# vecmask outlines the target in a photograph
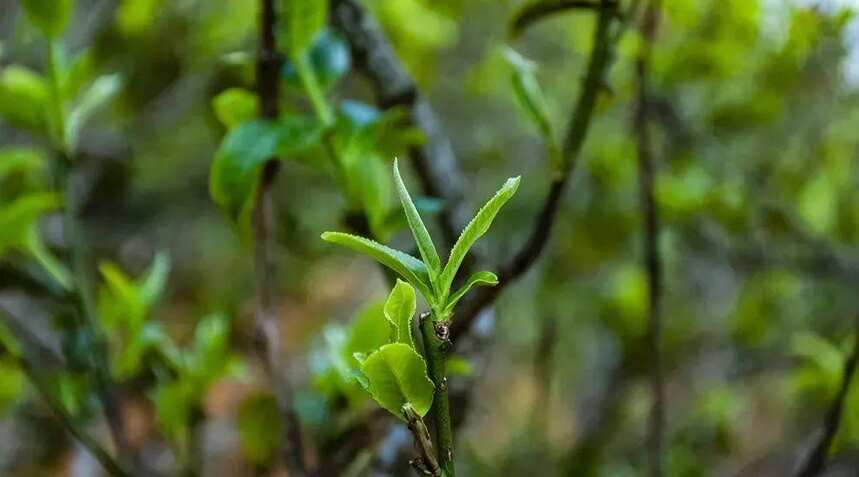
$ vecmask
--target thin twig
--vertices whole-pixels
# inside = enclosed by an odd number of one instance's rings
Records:
[[[633,122],[638,158],[640,204],[641,208],[644,242],[644,260],[647,274],[649,313],[646,341],[650,368],[649,373],[652,401],[648,432],[648,445],[650,476],[661,477],[663,473],[663,464],[666,402],[662,364],[661,341],[662,322],[661,307],[663,293],[662,278],[662,261],[659,251],[659,215],[654,196],[654,164],[651,140],[648,126],[650,111],[648,80],[650,57],[658,21],[659,9],[659,0],[650,0],[646,5],[641,27],[643,42],[636,64],[637,102]]]
[[[853,349],[844,365],[840,386],[835,398],[826,412],[823,424],[823,431],[819,441],[800,468],[797,477],[813,477],[818,475],[825,469],[830,448],[839,430],[841,423],[847,396],[850,389],[859,359],[859,317],[857,317]]]
[[[604,3],[601,4],[598,0],[537,0],[525,4],[517,13],[513,15],[514,19],[510,26],[510,32],[511,36],[516,36],[529,26],[541,20],[555,15],[560,12],[568,10],[594,10],[599,8],[609,6]],[[616,6],[617,0],[611,2],[611,7]]]
[[[415,447],[419,456],[411,462],[418,474],[424,476],[428,475],[438,477],[442,476],[442,471],[428,430],[423,420],[408,403],[403,408],[409,429],[413,436]]]
[[[591,121],[599,92],[603,89],[604,80],[612,55],[612,46],[610,34],[610,25],[617,12],[607,6],[615,4],[610,0],[603,0],[606,7],[599,10],[597,25],[594,34],[594,47],[590,56],[582,88],[575,105],[564,141],[562,152],[563,158],[563,169],[561,174],[555,176],[550,184],[549,191],[535,220],[529,237],[510,261],[498,267],[499,284],[494,287],[482,287],[465,299],[453,323],[452,332],[455,337],[465,332],[471,325],[481,311],[494,302],[503,290],[531,268],[547,245],[560,208],[560,203],[566,188],[575,170]]]
[[[259,185],[254,219],[255,263],[257,278],[257,301],[255,331],[255,349],[264,366],[274,394],[284,431],[282,442],[285,462],[291,475],[301,476],[306,474],[302,436],[299,419],[293,409],[292,387],[287,377],[280,340],[274,252],[274,204],[272,194],[272,186],[279,169],[279,162],[272,157],[264,166]],[[261,0],[259,21],[260,41],[257,68],[257,86],[262,118],[277,119],[279,112],[280,90],[279,75],[281,59],[276,50],[275,39],[276,14],[274,0]]]

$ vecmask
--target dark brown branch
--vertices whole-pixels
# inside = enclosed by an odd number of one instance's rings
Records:
[[[533,24],[558,13],[569,10],[595,10],[601,7],[599,0],[536,0],[526,4],[514,15],[510,27],[510,36],[515,37],[519,35],[527,28]],[[610,2],[603,2],[603,6],[616,7],[617,3],[615,0]]]
[[[451,144],[432,108],[418,91],[413,80],[401,63],[377,22],[355,0],[331,0],[331,24],[348,40],[355,68],[370,81],[377,103],[381,108],[404,107],[409,111],[411,123],[427,136],[424,145],[410,148],[410,157],[426,194],[444,200],[445,206],[440,215],[441,232],[447,246],[451,247],[458,237],[459,232],[470,220],[472,211],[465,199],[463,178]]]
[[[651,411],[648,427],[648,447],[650,475],[654,477],[661,477],[663,473],[663,463],[665,424],[665,395],[661,347],[662,320],[661,305],[663,293],[662,276],[662,261],[659,251],[659,215],[654,196],[654,163],[651,139],[648,127],[650,116],[650,106],[648,85],[649,63],[659,15],[659,0],[649,0],[646,7],[641,27],[643,41],[641,50],[636,62],[637,103],[633,123],[638,159],[638,168],[640,203],[642,217],[644,262],[646,270],[648,287],[648,325],[645,337],[649,363],[649,379],[652,397]]]
[[[264,367],[274,394],[284,431],[282,442],[285,462],[291,475],[301,476],[306,474],[302,436],[299,419],[293,409],[293,392],[287,376],[280,339],[276,283],[274,223],[275,212],[272,194],[272,186],[279,169],[279,162],[273,157],[263,168],[259,186],[254,220],[255,264],[257,279],[257,301],[255,331],[255,349]],[[261,0],[259,23],[260,41],[257,68],[257,86],[261,116],[267,119],[278,118],[280,97],[279,74],[281,59],[276,49],[275,38],[276,14],[274,0]]]
[[[610,35],[610,23],[616,12],[610,8],[604,8],[599,11],[597,26],[594,35],[594,47],[591,53],[583,85],[576,102],[564,141],[562,152],[564,169],[550,184],[549,191],[535,220],[530,236],[510,261],[499,267],[499,284],[494,287],[480,288],[463,302],[453,322],[452,331],[455,338],[466,331],[480,312],[494,301],[504,289],[520,277],[532,267],[547,245],[560,207],[560,203],[566,188],[575,170],[591,121],[598,96],[603,87],[605,75],[612,57]],[[602,0],[606,6],[615,4],[610,0]]]
[[[839,389],[824,418],[822,435],[812,451],[800,468],[797,477],[813,477],[818,475],[825,469],[830,448],[840,428],[846,400],[859,360],[859,317],[856,317],[856,328],[853,349],[845,364]]]

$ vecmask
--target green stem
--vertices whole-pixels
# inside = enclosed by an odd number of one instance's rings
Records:
[[[451,346],[447,336],[449,332],[449,321],[434,321],[431,314],[423,317],[420,325],[424,344],[424,355],[428,364],[429,377],[435,385],[435,394],[431,410],[435,423],[436,440],[438,451],[438,460],[445,477],[456,477],[453,454],[453,435],[448,392],[446,365],[446,351]]]
[[[55,40],[49,40],[47,46],[47,55],[48,61],[47,65],[50,94],[50,130],[53,135],[56,146],[64,157],[68,157],[69,152],[67,146],[65,126],[65,115],[62,95],[59,77],[59,71],[58,56],[60,52],[59,46]]]
[[[326,129],[334,124],[334,115],[325,97],[323,90],[309,61],[306,55],[296,59],[297,70],[305,90],[318,117]]]

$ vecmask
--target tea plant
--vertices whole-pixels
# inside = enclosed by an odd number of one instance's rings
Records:
[[[391,341],[368,356],[357,355],[363,374],[362,382],[378,403],[394,415],[408,422],[422,451],[422,457],[413,461],[418,471],[438,475],[454,476],[453,438],[447,390],[446,353],[450,347],[450,324],[456,303],[474,286],[493,286],[499,284],[496,275],[488,271],[475,272],[459,288],[451,294],[454,279],[468,252],[479,238],[483,236],[502,207],[516,192],[520,181],[519,177],[508,179],[496,193],[477,213],[461,233],[443,267],[433,241],[404,183],[395,159],[393,169],[397,192],[422,260],[369,239],[341,232],[324,232],[322,239],[368,255],[406,280],[398,280],[385,305],[384,313],[391,326]],[[414,287],[420,292],[430,307],[430,312],[421,315],[419,325],[423,339],[423,358],[417,351],[412,335],[412,318],[416,306]],[[440,451],[437,461],[425,437],[426,431],[421,418],[429,411],[431,402],[436,426],[436,446]]]

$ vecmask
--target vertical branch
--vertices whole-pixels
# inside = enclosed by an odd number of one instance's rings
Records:
[[[453,450],[453,435],[449,401],[446,367],[446,354],[451,345],[449,338],[449,321],[435,321],[429,313],[421,314],[420,325],[424,347],[424,356],[427,360],[429,376],[435,386],[435,394],[431,409],[435,425],[436,441],[438,449],[438,460],[445,477],[455,477],[455,472]]]
[[[554,371],[554,360],[558,339],[557,331],[558,325],[557,317],[553,314],[547,314],[541,317],[539,335],[534,357],[534,374],[537,386],[537,397],[534,410],[534,423],[542,433],[547,433],[549,425],[549,409],[551,402],[552,379]]]
[[[645,265],[647,274],[649,307],[649,321],[646,336],[646,346],[650,360],[650,383],[652,395],[652,405],[648,433],[648,444],[650,475],[654,477],[663,476],[663,460],[665,425],[665,396],[661,349],[661,335],[662,327],[661,304],[663,294],[662,273],[662,261],[659,251],[659,218],[654,196],[654,170],[651,139],[648,129],[649,110],[648,103],[648,74],[650,58],[659,15],[659,0],[651,0],[647,3],[641,28],[643,40],[642,47],[636,62],[637,102],[633,125],[635,132],[638,159],[640,202],[643,224]]]
[[[284,458],[291,475],[304,475],[306,470],[300,425],[298,418],[293,409],[291,386],[287,378],[280,341],[274,250],[274,220],[275,214],[272,187],[280,166],[275,157],[264,165],[258,187],[254,214],[255,266],[257,278],[257,301],[255,331],[255,345],[256,351],[263,364],[273,390],[284,431],[282,438]],[[257,68],[257,87],[262,118],[273,120],[278,117],[280,96],[279,80],[280,58],[276,50],[275,39],[276,14],[273,0],[261,0],[259,22],[260,39]]]
[[[832,444],[840,427],[846,401],[859,359],[859,316],[856,320],[856,328],[853,349],[844,366],[840,387],[836,396],[826,413],[823,425],[823,432],[820,439],[799,470],[796,477],[815,477],[823,471],[827,463],[827,458]]]

